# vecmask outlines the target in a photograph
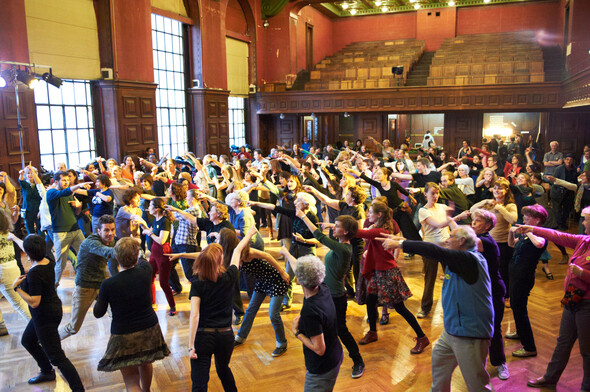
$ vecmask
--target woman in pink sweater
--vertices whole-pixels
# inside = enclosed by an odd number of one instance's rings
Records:
[[[528,381],[527,385],[531,387],[554,387],[557,383],[568,362],[571,351],[577,339],[583,362],[583,370],[584,374],[582,383],[581,391],[590,391],[590,255],[590,206],[582,209],[583,223],[586,235],[575,235],[545,228],[520,225],[518,231],[524,234],[530,232],[562,246],[574,249],[569,264],[564,284],[565,295],[562,301],[564,305],[559,333],[556,346],[545,373],[542,377]]]
[[[364,345],[378,340],[376,328],[377,316],[377,306],[385,306],[395,309],[408,323],[417,335],[415,347],[411,349],[411,354],[420,354],[429,344],[429,340],[425,335],[413,314],[406,308],[404,301],[413,295],[405,282],[392,253],[384,249],[382,243],[377,238],[392,234],[396,234],[400,232],[399,228],[393,219],[393,212],[384,202],[374,201],[369,208],[367,217],[371,225],[368,229],[358,231],[357,236],[367,240],[364,263],[361,271],[363,278],[367,280],[366,295],[366,303],[370,329],[368,333],[357,343]]]

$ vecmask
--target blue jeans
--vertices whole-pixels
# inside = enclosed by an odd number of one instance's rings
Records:
[[[254,291],[244,317],[241,327],[237,333],[236,340],[241,341],[245,340],[248,336],[253,324],[254,319],[261,305],[266,297],[265,293]],[[280,312],[283,296],[274,296],[270,298],[269,311],[269,316],[275,332],[277,347],[283,347],[287,345],[287,341],[285,335],[284,326],[280,314]]]

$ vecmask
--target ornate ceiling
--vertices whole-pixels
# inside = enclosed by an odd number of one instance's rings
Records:
[[[352,17],[414,11],[422,9],[437,9],[450,7],[484,6],[511,3],[520,3],[540,0],[347,0],[331,1],[325,2],[321,0],[309,0],[304,1],[323,13],[331,17]]]

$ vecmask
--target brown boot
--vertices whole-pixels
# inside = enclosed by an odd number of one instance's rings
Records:
[[[357,343],[360,345],[365,345],[374,342],[378,340],[378,336],[376,331],[368,331],[366,335]]]
[[[427,337],[428,336],[424,336],[420,338],[415,338],[416,342],[416,343],[415,347],[411,349],[411,354],[419,354],[423,352],[426,347],[431,343]]]

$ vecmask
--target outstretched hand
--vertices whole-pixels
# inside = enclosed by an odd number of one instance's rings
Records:
[[[382,241],[383,248],[387,250],[394,250],[400,248],[401,248],[401,242],[406,239],[402,238],[404,237],[392,235],[388,235],[385,237],[377,237],[376,240],[381,241]]]
[[[515,233],[523,235],[530,232],[533,232],[534,226],[524,225],[517,224],[515,229],[514,230]]]
[[[170,254],[164,254],[164,256],[166,256],[170,258],[170,261],[173,261],[178,259],[181,258],[185,257],[185,254],[183,253],[174,253]]]

